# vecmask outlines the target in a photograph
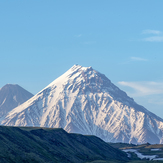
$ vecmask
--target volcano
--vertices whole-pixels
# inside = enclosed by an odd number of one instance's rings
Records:
[[[61,76],[55,80],[37,94],[31,98],[26,102],[10,111],[0,124],[10,126],[32,126],[39,127],[58,128],[62,128],[70,133],[78,133],[86,135],[95,135],[107,142],[111,142],[140,143],[163,143],[163,119],[152,113],[142,106],[137,104],[132,98],[128,97],[126,93],[113,84],[105,75],[95,70],[91,67],[83,67],[79,65],[75,65]]]

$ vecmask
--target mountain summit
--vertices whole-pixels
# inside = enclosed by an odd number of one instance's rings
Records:
[[[12,126],[38,126],[45,127],[62,128],[71,133],[79,133],[87,135],[95,135],[108,142],[144,143],[146,142],[153,143],[163,143],[163,120],[143,107],[137,104],[132,98],[128,97],[126,93],[121,90],[116,86],[104,75],[95,70],[91,67],[83,67],[79,65],[75,65],[61,76],[55,80],[45,88],[26,102],[12,110],[0,124]]]

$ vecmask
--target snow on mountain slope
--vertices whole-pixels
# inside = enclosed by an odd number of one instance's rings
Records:
[[[14,84],[6,84],[5,86],[0,89],[0,118],[3,117],[3,116],[14,108],[23,103],[32,97],[33,95],[18,85]]]
[[[17,126],[35,126],[59,128],[63,128],[68,132],[85,134],[90,135],[95,135],[108,142],[146,143],[144,142],[154,143],[163,143],[163,120],[143,107],[139,105],[131,98],[127,96],[127,94],[114,85],[106,76],[96,71],[90,67],[83,67],[79,65],[75,65],[61,76],[55,80],[45,88],[29,100],[11,111],[1,123],[2,125]]]

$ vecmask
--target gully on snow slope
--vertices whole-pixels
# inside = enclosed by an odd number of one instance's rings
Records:
[[[108,142],[144,143],[146,142],[153,143],[163,143],[163,120],[143,107],[137,104],[132,98],[128,97],[126,93],[121,90],[116,86],[104,75],[95,70],[91,67],[83,67],[79,65],[75,65],[61,76],[55,80],[45,88],[26,102],[12,110],[4,119],[1,123],[2,125],[15,126],[35,126],[59,128],[63,128],[68,132],[89,135],[95,135]]]

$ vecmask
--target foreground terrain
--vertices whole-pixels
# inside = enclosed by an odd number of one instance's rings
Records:
[[[24,162],[37,162],[41,163],[46,162],[50,163],[57,162],[65,162],[63,163],[70,162],[74,163],[91,162],[96,160],[107,161],[111,161],[116,162],[123,161],[125,162],[129,160],[126,153],[118,149],[114,148],[97,137],[93,136],[85,136],[78,134],[70,134],[66,132],[62,129],[35,128],[25,127],[14,127],[0,126],[0,163],[8,163],[13,162],[11,163],[17,162],[15,163]]]
[[[158,162],[163,162],[163,160],[154,160],[147,158],[140,159],[136,153],[132,152],[124,152],[124,150],[136,150],[143,155],[149,156],[157,155],[157,158],[163,158],[163,145],[161,144],[150,145],[149,143],[140,145],[129,144],[125,143],[107,143],[95,136],[86,136],[79,134],[72,134],[68,133],[62,129],[43,128],[37,127],[16,127],[0,126],[0,163],[35,163],[45,163],[43,162],[52,163],[99,163],[145,163],[149,161],[153,163]]]
[[[135,163],[144,162],[163,162],[163,144],[149,144],[149,143],[138,145],[131,144],[125,143],[110,143],[108,144],[115,148],[119,149],[126,152],[127,154],[128,152],[128,156],[132,158],[132,161],[130,162],[137,162]],[[140,160],[141,158],[141,162]]]

